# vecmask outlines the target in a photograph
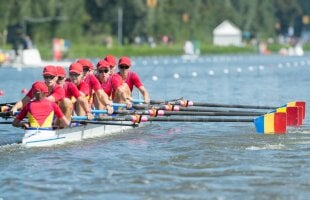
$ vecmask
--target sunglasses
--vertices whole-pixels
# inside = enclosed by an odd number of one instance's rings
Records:
[[[43,76],[44,79],[47,80],[45,79],[50,79],[50,80],[55,78],[55,76],[52,76],[47,75]]]
[[[59,75],[58,80],[61,81],[65,79],[65,77],[60,77]]]
[[[106,69],[102,70],[98,70],[98,73],[108,73],[109,71],[109,69]]]
[[[80,76],[80,74],[72,73],[70,73],[69,76],[71,77],[75,77],[75,78]]]
[[[122,69],[129,69],[129,66],[125,65],[120,65],[119,68]]]

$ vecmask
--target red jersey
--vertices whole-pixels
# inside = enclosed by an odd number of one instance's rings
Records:
[[[129,70],[127,77],[125,81],[129,87],[131,91],[133,90],[133,86],[137,87],[138,88],[142,86],[143,86],[143,85],[138,75],[139,74],[134,73],[136,72],[130,71]],[[117,73],[120,74],[120,72]]]
[[[73,98],[78,99],[81,95],[79,91],[79,90],[75,84],[69,81],[66,81],[63,87],[65,91],[65,97],[71,99],[71,97],[75,97]]]
[[[107,81],[108,82],[105,82],[101,83],[101,86],[105,92],[108,96],[114,96],[114,92],[115,92],[117,88],[123,84],[123,81],[120,75],[118,74],[114,74],[110,76],[109,77]]]
[[[16,117],[18,120],[22,120],[27,116],[29,120],[30,126],[31,127],[41,128],[52,127],[52,125],[54,114],[58,117],[56,118],[62,118],[64,115],[56,103],[50,101],[46,99],[42,99],[44,100],[30,102],[26,105]]]
[[[89,74],[85,77],[84,82],[87,83],[89,86],[89,94],[93,93],[92,92],[92,90],[97,91],[102,88],[101,87],[101,86],[99,81],[94,74]]]
[[[49,96],[53,96],[55,100],[56,104],[59,100],[60,102],[65,96],[65,92],[64,87],[63,89],[60,85],[56,84],[54,88],[52,90],[48,95]],[[29,92],[25,95],[28,96],[31,100],[34,96],[33,95],[33,89],[31,88]]]
[[[79,85],[77,87],[80,92],[84,93],[85,96],[89,96],[91,94],[89,88],[90,88],[88,84],[86,82],[82,81],[81,81]]]

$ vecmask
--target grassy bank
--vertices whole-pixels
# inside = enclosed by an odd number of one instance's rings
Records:
[[[65,54],[64,58],[74,59],[83,57],[88,58],[100,58],[108,54],[114,55],[118,57],[125,55],[130,56],[164,56],[183,55],[183,47],[181,44],[167,45],[158,45],[154,48],[152,48],[148,45],[139,45],[141,46],[134,45],[118,46],[116,45],[111,48],[108,48],[100,44],[92,44],[74,43],[71,47],[69,51]],[[236,47],[232,46],[224,47],[213,46],[212,44],[202,44],[200,48],[201,54],[225,54],[248,53],[258,53],[257,47],[250,46],[242,47]],[[49,43],[37,45],[41,53],[41,57],[45,60],[50,60],[53,58],[52,49],[52,45]],[[287,46],[276,44],[267,46],[271,51],[276,53],[282,48]],[[310,43],[303,45],[304,51],[310,51]],[[10,46],[0,47],[8,50],[13,48]]]
[[[79,58],[81,57],[94,58],[102,57],[108,54],[114,55],[118,57],[123,55],[132,56],[149,56],[182,55],[183,53],[183,49],[182,45],[158,45],[154,48],[152,48],[148,45],[139,45],[115,46],[111,48],[106,48],[105,46],[101,45],[77,44],[73,44],[68,52],[65,56],[70,59]],[[228,54],[232,53],[257,52],[253,47],[235,47],[231,46],[227,47],[216,47],[212,45],[202,45],[200,49],[201,54]],[[38,46],[41,53],[42,59],[52,59],[52,49],[51,45],[46,44]]]

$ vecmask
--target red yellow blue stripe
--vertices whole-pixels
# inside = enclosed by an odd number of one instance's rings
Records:
[[[264,134],[285,134],[287,129],[287,119],[286,112],[275,112],[273,113],[269,113],[254,119],[254,123],[256,128],[257,133]]]

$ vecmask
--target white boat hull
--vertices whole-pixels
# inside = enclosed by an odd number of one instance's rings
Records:
[[[53,130],[41,129],[25,130],[25,134],[22,140],[22,145],[28,147],[45,147],[63,144],[71,142],[83,141],[81,140],[88,138],[101,137],[133,128],[133,126],[109,125],[86,124],[88,125],[83,125],[75,127],[72,127],[64,129]]]

